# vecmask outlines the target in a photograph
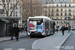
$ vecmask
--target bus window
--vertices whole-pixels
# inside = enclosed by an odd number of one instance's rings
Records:
[[[43,19],[29,19],[29,21],[37,21],[37,25],[41,25],[39,24],[43,23]]]

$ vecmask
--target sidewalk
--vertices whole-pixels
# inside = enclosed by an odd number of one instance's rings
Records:
[[[32,50],[60,50],[60,48],[63,44],[68,38],[72,33],[68,33],[68,31],[65,31],[64,37],[61,32],[60,30],[60,32],[56,32],[54,35],[41,39],[34,41],[34,43],[32,45]]]
[[[7,37],[0,37],[0,42],[5,41],[11,40],[11,37],[9,36]],[[19,38],[27,37],[28,36],[27,33],[23,32],[20,32],[19,34]],[[15,37],[12,38],[15,39]]]

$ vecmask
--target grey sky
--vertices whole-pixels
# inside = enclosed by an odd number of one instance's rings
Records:
[[[60,0],[54,0],[56,4],[57,3],[60,3]],[[66,0],[66,3],[71,3],[71,0]],[[44,2],[47,0],[40,0],[38,1]],[[62,0],[62,3],[65,3],[65,0]],[[53,0],[48,0],[46,1],[51,2]]]

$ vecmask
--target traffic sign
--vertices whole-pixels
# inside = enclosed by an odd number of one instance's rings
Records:
[[[66,17],[64,18],[68,18],[70,17]]]
[[[22,24],[25,25],[25,23]]]

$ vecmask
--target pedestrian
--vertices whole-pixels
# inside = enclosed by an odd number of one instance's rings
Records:
[[[62,26],[61,31],[62,29],[62,35],[64,35],[65,27],[66,26]]]
[[[15,25],[14,30],[15,35],[16,39],[16,41],[18,41],[19,35],[19,31],[20,31],[17,25]]]
[[[14,33],[13,30],[14,30],[11,24],[9,27],[9,33],[11,37],[11,40],[13,40]]]
[[[55,33],[55,22],[53,22],[53,33]]]
[[[20,28],[20,32],[22,32],[22,25]]]
[[[27,26],[25,24],[25,32],[27,32]]]

